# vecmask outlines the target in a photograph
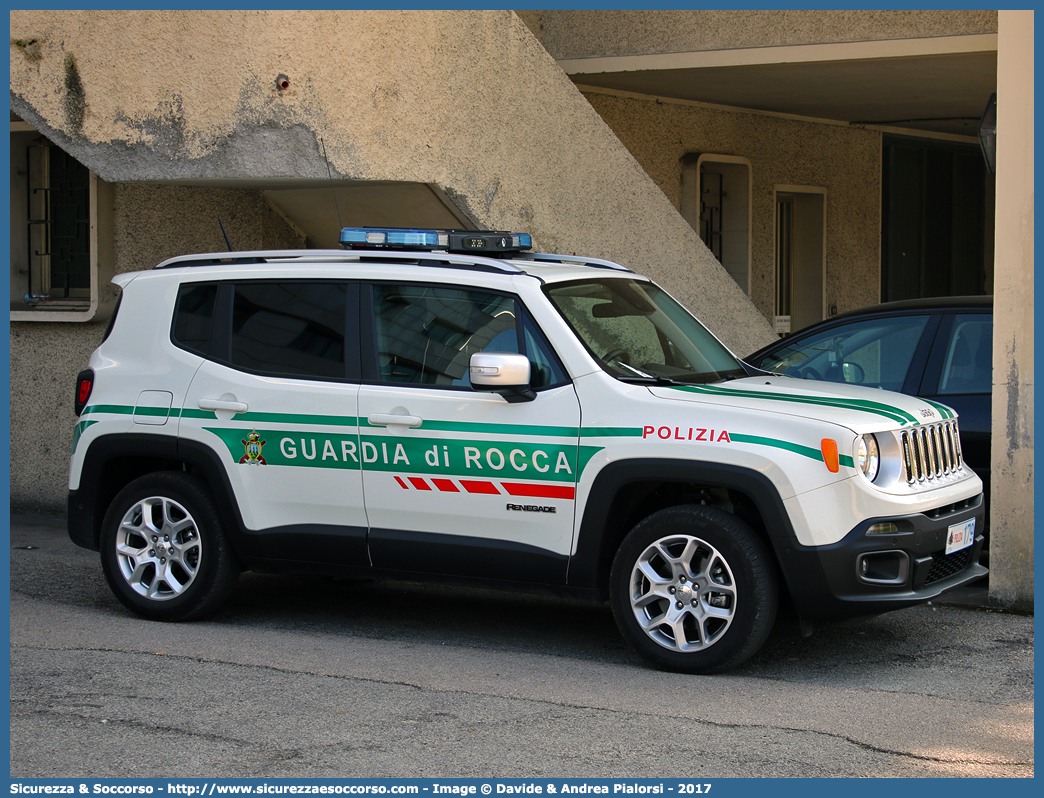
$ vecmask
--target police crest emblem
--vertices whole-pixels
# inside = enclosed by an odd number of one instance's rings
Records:
[[[245,454],[240,458],[239,463],[255,464],[260,465],[268,465],[262,454],[262,447],[265,445],[266,441],[260,439],[260,435],[254,429],[245,440],[240,441],[245,447]]]

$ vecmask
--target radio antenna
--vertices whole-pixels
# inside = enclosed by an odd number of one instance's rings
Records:
[[[222,221],[219,216],[218,221],[227,246],[229,251],[235,251],[226,232],[225,227]]]
[[[332,193],[338,220],[338,227],[343,229],[343,224],[339,210],[330,164],[327,156],[324,139],[320,138],[320,142],[322,149],[324,158],[326,165]]]

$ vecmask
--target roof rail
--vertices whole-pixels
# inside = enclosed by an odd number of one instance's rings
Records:
[[[380,261],[416,263],[425,266],[489,271],[516,274],[525,274],[524,270],[513,264],[495,258],[451,253],[442,251],[417,252],[390,250],[283,250],[203,254],[183,256],[169,259],[157,265],[153,269],[224,265],[272,263],[350,263]]]
[[[626,272],[635,273],[630,269],[613,261],[573,255],[567,255],[540,253],[521,253],[513,258],[517,260],[530,260],[544,262],[559,263],[565,265],[575,264]]]

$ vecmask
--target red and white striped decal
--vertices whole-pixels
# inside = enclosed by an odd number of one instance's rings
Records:
[[[484,480],[454,480],[443,478],[402,477],[394,476],[397,483],[405,490],[434,491],[452,493],[461,493],[493,495],[506,495],[520,497],[575,500],[575,487],[571,485],[563,485],[539,483],[530,483],[496,482]]]

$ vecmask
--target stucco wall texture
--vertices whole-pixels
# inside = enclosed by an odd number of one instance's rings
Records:
[[[304,243],[262,197],[259,191],[228,188],[210,188],[178,185],[118,184],[116,190],[115,241],[117,273],[151,268],[165,259],[189,253],[222,251],[227,248],[220,228],[222,224],[236,249],[300,249]]]
[[[551,10],[523,12],[524,18],[550,53],[557,59],[657,54],[760,47],[884,40],[991,33],[997,33],[997,11],[985,10],[628,10],[611,11]]]
[[[880,215],[881,189],[881,134],[875,131],[697,106],[589,92],[585,96],[676,207],[681,207],[681,158],[688,153],[709,153],[744,157],[750,160],[753,194],[751,299],[767,319],[774,314],[774,187],[781,185],[826,188],[826,301],[840,312],[880,302],[880,229],[865,222]]]
[[[327,175],[319,141],[323,141],[335,179],[420,181],[442,187],[481,228],[529,230],[538,249],[610,258],[657,279],[737,352],[748,352],[773,339],[769,326],[666,198],[517,16],[511,11],[291,11],[12,11],[11,16],[11,109],[108,182],[273,180]],[[71,423],[71,382],[102,334],[99,325],[12,325],[12,406],[21,406],[11,424],[24,439],[12,440],[12,452],[38,438],[12,465],[12,498],[17,504],[60,504],[64,499],[64,474]],[[143,267],[174,254],[225,248],[213,219],[221,215],[237,248],[275,245],[240,232],[265,229],[265,208],[240,209],[251,202],[245,195],[191,194],[184,203],[172,186],[150,190],[124,184],[116,194],[118,270]],[[277,89],[277,75],[289,77],[289,89]]]

